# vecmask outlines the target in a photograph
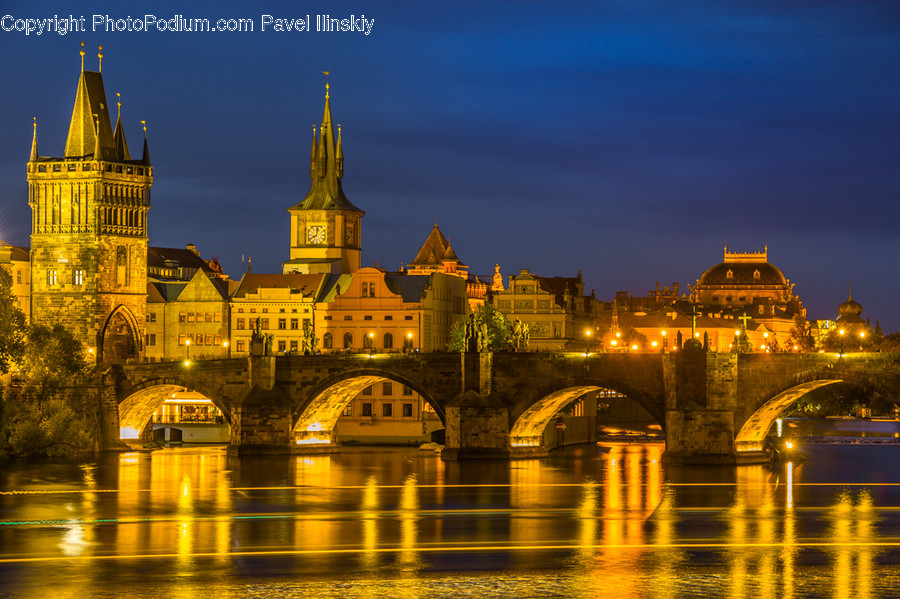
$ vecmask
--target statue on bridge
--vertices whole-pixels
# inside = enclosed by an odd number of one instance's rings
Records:
[[[513,325],[513,331],[512,335],[513,349],[517,352],[526,350],[528,346],[530,338],[529,328],[527,324],[522,322],[520,319],[516,318]]]
[[[465,324],[464,335],[464,347],[466,352],[484,352],[488,351],[489,345],[489,337],[488,328],[486,323],[477,323],[474,314],[471,313]]]
[[[274,334],[261,334],[261,317],[256,317],[255,325],[251,333],[250,344],[250,352],[251,356],[269,356],[273,355]]]

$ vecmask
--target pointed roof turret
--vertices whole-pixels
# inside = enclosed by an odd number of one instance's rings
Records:
[[[84,52],[82,48],[81,54],[82,64],[73,111],[65,148],[65,157],[81,158],[93,154],[94,160],[117,160],[116,146],[113,136],[102,77],[100,73],[83,70]]]
[[[34,128],[33,135],[33,139],[30,157],[29,161],[34,161],[38,160],[39,154],[38,154],[36,129],[37,129],[36,121],[36,117],[34,117],[34,122],[33,126]]]
[[[342,189],[341,180],[343,173],[343,152],[341,143],[336,145],[330,103],[330,84],[326,81],[325,105],[317,143],[314,140],[314,151],[311,155],[310,173],[312,181],[310,190],[303,200],[289,210],[342,210],[363,213],[348,200]],[[323,74],[328,75],[327,71]]]
[[[343,175],[343,154],[342,143],[341,126],[342,125],[338,124],[338,137],[336,151],[336,158],[335,162],[336,172],[337,179],[341,179]]]
[[[411,266],[423,265],[430,264],[440,264],[450,244],[438,227],[437,222],[435,224],[413,261],[408,264]]]
[[[130,154],[121,121],[121,94],[117,92],[116,94],[118,101],[117,100],[118,114],[117,121],[113,135],[115,142],[117,156],[119,160],[131,160]]]
[[[146,121],[141,120],[141,123],[143,127],[144,139],[142,159],[142,163],[150,167],[151,162],[150,161]]]

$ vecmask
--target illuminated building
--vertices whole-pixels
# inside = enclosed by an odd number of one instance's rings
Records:
[[[190,356],[195,359],[228,357],[229,321],[229,288],[237,283],[227,279],[217,261],[202,259],[194,244],[188,244],[185,249],[150,247],[148,253],[147,309],[145,347],[147,360],[185,360],[188,356],[188,341],[190,341]]]
[[[600,304],[593,295],[584,296],[584,285],[580,271],[576,277],[544,277],[536,275],[523,268],[518,275],[509,275],[507,290],[491,292],[489,302],[512,322],[517,319],[529,326],[530,341],[528,348],[532,350],[563,351],[585,351],[586,343],[585,331],[596,326],[599,315]]]
[[[336,142],[330,106],[330,86],[326,82],[325,107],[318,137],[314,128],[310,164],[311,187],[305,198],[299,203],[289,209],[291,221],[290,259],[283,263],[283,273],[321,274],[328,273],[352,273],[360,268],[361,252],[361,218],[365,214],[349,201],[343,191],[341,182],[343,175],[343,151],[340,124]]]
[[[411,275],[425,275],[438,272],[463,278],[466,280],[467,293],[470,309],[474,311],[479,306],[484,304],[486,295],[489,290],[502,291],[503,285],[502,276],[499,271],[499,265],[495,265],[495,271],[492,277],[488,279],[483,279],[468,272],[468,267],[460,261],[450,243],[435,223],[431,231],[412,262],[408,263],[405,269],[401,266],[401,271]]]
[[[258,325],[260,334],[272,336],[272,354],[296,353],[315,350],[313,342],[316,304],[328,275],[318,274],[256,274],[248,271],[241,279],[230,300],[231,314],[231,356],[249,355],[251,336]]]
[[[29,255],[29,248],[14,246],[0,241],[0,280],[10,285],[17,305],[25,315],[26,322],[29,322],[30,308],[30,283],[31,273]]]
[[[145,129],[143,156],[138,160],[132,159],[126,141],[119,102],[119,116],[113,131],[101,72],[85,71],[82,49],[82,68],[63,157],[41,157],[38,152],[36,122],[30,158],[27,164],[28,199],[32,212],[31,258],[31,321],[46,323],[60,322],[88,348],[97,348],[98,358],[105,362],[119,362],[142,357],[146,313],[147,225],[152,174]]]

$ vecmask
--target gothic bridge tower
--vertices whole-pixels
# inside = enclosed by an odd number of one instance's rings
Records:
[[[323,274],[332,273],[349,274],[359,269],[361,260],[361,219],[364,213],[347,199],[341,184],[343,173],[343,153],[340,124],[338,128],[336,142],[330,106],[330,86],[326,81],[325,107],[318,138],[314,127],[310,160],[311,187],[303,201],[288,209],[291,216],[291,240],[289,260],[283,263],[283,273]]]
[[[101,71],[103,53],[100,47],[98,72],[84,70],[84,51],[82,42],[81,71],[63,158],[38,155],[36,121],[30,158],[27,164],[28,200],[32,211],[31,266],[32,277],[31,318],[34,323],[52,324],[59,321],[104,363],[121,362],[142,357],[146,314],[147,224],[152,176],[145,126],[143,154],[137,161],[130,156],[121,119],[121,102],[118,102],[118,118],[113,131]]]

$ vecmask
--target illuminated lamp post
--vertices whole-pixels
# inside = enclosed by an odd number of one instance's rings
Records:
[[[845,332],[844,328],[839,330],[840,342],[840,357],[842,357],[844,352],[844,338]]]
[[[189,365],[190,363],[190,348],[191,342],[190,338],[186,338],[186,358],[185,365]]]
[[[661,350],[664,354],[667,347],[667,339],[666,337],[667,333],[666,329],[661,331],[662,342],[662,346]]]
[[[226,357],[230,357],[230,353],[228,349],[229,347],[229,343],[228,341],[224,341],[223,344],[224,349],[226,356]]]
[[[406,348],[408,351],[412,351],[413,347],[413,333],[409,331],[406,335]]]
[[[865,332],[863,331],[862,330],[859,334],[860,339],[859,346],[859,350],[862,351],[862,344],[865,337]]]
[[[374,353],[374,332],[370,332],[366,334],[369,341],[369,355],[370,355]]]
[[[586,357],[590,355],[590,339],[591,331],[592,330],[588,329],[585,331],[586,339],[586,351],[585,355]]]
[[[769,348],[767,339],[769,335],[768,332],[764,332],[763,337],[764,335],[764,342],[763,349],[765,349],[767,353],[769,352]]]

